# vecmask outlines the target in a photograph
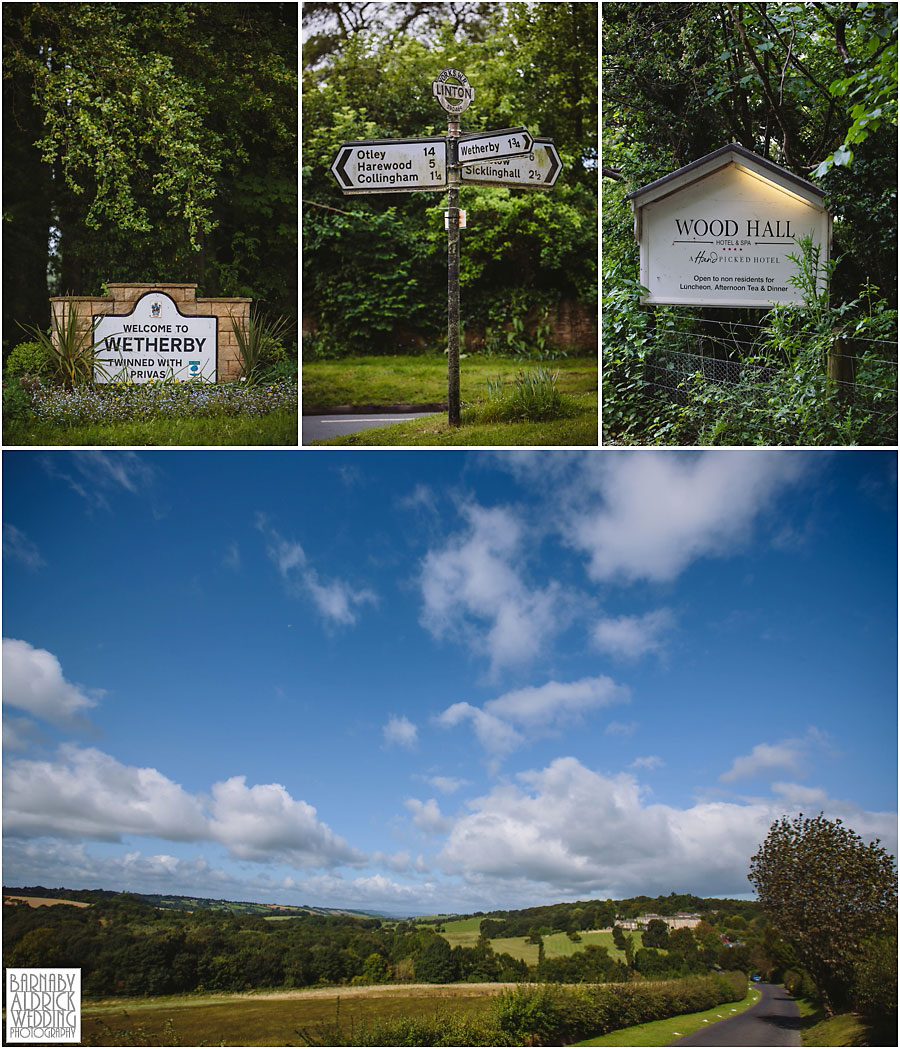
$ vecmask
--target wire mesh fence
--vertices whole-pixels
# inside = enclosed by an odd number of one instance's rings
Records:
[[[792,432],[791,420],[782,409],[781,394],[797,372],[797,356],[804,358],[804,380],[813,395],[834,400],[838,407],[853,411],[856,417],[871,415],[874,429],[886,435],[879,443],[896,442],[898,390],[897,375],[897,339],[843,333],[826,339],[800,335],[780,346],[769,325],[687,316],[658,325],[644,361],[643,381],[648,394],[683,406],[718,392],[718,403],[739,402],[742,410],[760,415],[759,424],[771,426],[773,436],[789,439]],[[810,359],[814,378],[810,381]]]

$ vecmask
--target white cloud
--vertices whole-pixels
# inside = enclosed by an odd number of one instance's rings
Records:
[[[525,557],[523,551],[525,538],[523,525],[511,510],[470,505],[461,510],[469,525],[466,532],[448,541],[442,548],[430,551],[423,561],[419,580],[423,599],[422,623],[435,637],[459,639],[490,659],[492,670],[532,661],[565,624],[567,614],[559,587],[554,582],[543,588],[530,588],[520,574]]]
[[[368,588],[355,588],[345,580],[322,581],[317,570],[311,565],[303,548],[298,542],[284,539],[269,523],[266,515],[259,513],[256,518],[256,526],[266,538],[268,556],[277,567],[282,578],[288,587],[310,599],[325,621],[330,624],[353,625],[357,620],[359,606],[377,603],[377,596]]]
[[[664,766],[665,762],[657,755],[648,755],[650,756],[639,757],[629,764],[629,768],[653,770]]]
[[[471,722],[477,738],[486,751],[495,756],[500,756],[510,752],[525,743],[525,737],[515,730],[509,723],[466,702],[458,702],[445,710],[436,719],[438,724],[446,728],[454,727],[467,720]]]
[[[148,459],[130,451],[103,452],[99,451],[79,451],[65,457],[55,454],[44,455],[41,463],[50,476],[61,478],[94,508],[109,509],[108,494],[124,491],[137,495],[151,487],[156,477],[156,471]],[[62,468],[71,464],[75,472],[67,472]]]
[[[613,453],[581,459],[578,481],[568,489],[568,510],[560,517],[560,528],[571,545],[589,556],[589,574],[595,581],[633,580],[671,581],[693,561],[703,556],[728,556],[751,536],[755,520],[782,488],[799,480],[813,461],[800,453],[771,454],[755,451],[688,453],[646,451],[638,455]]]
[[[83,725],[85,712],[96,705],[99,692],[95,689],[91,693],[65,680],[59,660],[50,652],[37,648],[22,640],[2,638],[3,698],[4,704],[16,707],[34,716],[58,726],[69,727]]]
[[[593,642],[598,649],[618,658],[633,660],[645,654],[659,650],[661,646],[660,635],[671,628],[674,622],[674,617],[669,609],[660,609],[640,616],[625,615],[613,618],[607,617],[600,620],[595,624],[592,633]]]
[[[418,738],[418,731],[416,725],[405,716],[396,716],[392,715],[382,729],[383,738],[388,745],[394,744],[411,749],[416,745]]]
[[[210,810],[209,836],[227,847],[230,853],[237,858],[266,863],[280,860],[300,867],[327,867],[345,863],[354,864],[361,862],[364,857],[317,819],[316,809],[304,801],[293,799],[282,785],[274,783],[247,787],[244,776],[234,776],[213,786]]]
[[[729,782],[769,775],[775,772],[785,772],[798,777],[804,775],[813,751],[822,751],[828,748],[827,738],[815,728],[810,728],[804,737],[788,739],[773,744],[761,743],[754,746],[749,754],[739,756],[735,758],[730,769],[718,777],[721,782]]]
[[[470,722],[479,742],[488,754],[497,759],[525,744],[532,735],[544,735],[564,725],[577,721],[587,713],[617,703],[628,703],[630,696],[627,688],[620,686],[604,675],[566,683],[551,681],[541,686],[531,686],[511,691],[487,702],[480,708],[466,702],[458,702],[445,709],[435,720],[443,728],[452,728],[466,721]]]
[[[200,802],[155,769],[124,766],[110,756],[94,748],[80,748],[73,744],[62,744],[55,761],[21,759],[11,762],[4,776],[4,828],[6,832],[28,836],[47,834],[65,837],[83,836],[100,840],[117,841],[124,834],[151,835],[172,840],[186,841],[205,836],[205,823]]]
[[[615,704],[629,701],[629,690],[603,675],[566,683],[551,681],[541,686],[524,688],[512,691],[485,703],[484,708],[487,712],[524,725],[539,725],[546,726],[575,717],[586,712]]]
[[[19,529],[10,523],[4,521],[2,534],[3,550],[3,557],[17,561],[33,570],[42,567],[46,564],[35,543],[31,540]]]
[[[437,790],[444,794],[452,794],[468,785],[470,781],[461,778],[440,776],[426,777],[426,781]]]
[[[62,744],[54,761],[18,759],[10,763],[4,775],[4,829],[9,834],[23,837],[52,836],[118,841],[125,835],[151,836],[171,841],[213,841],[224,845],[235,858],[263,863],[284,862],[297,867],[331,867],[341,864],[359,864],[365,858],[317,818],[316,809],[305,801],[293,799],[281,784],[247,785],[242,775],[214,784],[208,796],[189,793],[155,769],[124,765],[98,749]]]
[[[783,798],[749,803],[701,802],[684,809],[646,802],[640,783],[631,775],[602,776],[573,758],[559,758],[542,769],[519,775],[517,784],[505,784],[468,803],[470,811],[454,821],[439,859],[447,871],[461,875],[472,885],[485,878],[517,885],[522,878],[551,887],[556,893],[615,898],[641,892],[652,895],[672,891],[690,891],[702,895],[732,895],[751,891],[747,879],[748,862],[766,836],[772,823],[784,814]],[[884,839],[889,849],[896,840],[895,814],[848,812],[848,824]],[[841,814],[846,805],[829,801],[824,808]]]
[[[419,829],[429,834],[443,834],[453,825],[453,820],[442,815],[437,801],[433,798],[423,802],[417,799],[409,798],[404,801],[404,805],[411,814],[413,824]]]

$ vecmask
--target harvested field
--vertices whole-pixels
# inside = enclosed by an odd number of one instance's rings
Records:
[[[8,901],[12,906],[12,901],[24,902],[30,907],[34,908],[44,906],[65,905],[79,907],[88,907],[90,904],[83,902],[61,899],[12,895],[4,895],[3,900],[5,905]]]

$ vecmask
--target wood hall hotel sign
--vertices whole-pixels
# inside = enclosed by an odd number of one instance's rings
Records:
[[[767,308],[776,303],[801,303],[802,294],[788,279],[799,271],[789,255],[801,255],[799,240],[808,235],[820,248],[820,265],[830,258],[831,217],[823,206],[823,192],[815,185],[737,144],[730,144],[629,194],[634,214],[635,237],[640,246],[640,282],[648,291],[641,302],[660,304]]]

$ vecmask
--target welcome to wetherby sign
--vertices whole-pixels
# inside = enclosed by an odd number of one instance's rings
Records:
[[[476,93],[461,70],[445,68],[432,83],[432,94],[448,114],[448,136],[426,138],[358,140],[341,143],[330,169],[344,195],[448,190],[448,420],[452,426],[460,422],[459,369],[459,193],[461,185],[494,185],[533,189],[550,189],[556,184],[562,165],[554,143],[550,138],[535,138],[525,126],[461,134],[458,118],[473,101]]]
[[[767,307],[779,303],[799,303],[803,293],[789,280],[798,270],[791,256],[801,256],[800,240],[808,236],[820,250],[820,265],[829,259],[832,227],[831,217],[823,206],[823,192],[812,183],[737,144],[730,144],[628,195],[634,214],[635,237],[640,246],[640,282],[647,290],[641,301],[652,304],[746,307]]]
[[[218,319],[214,316],[186,316],[181,313],[173,299],[165,292],[153,291],[138,298],[130,314],[117,316],[95,315],[95,341],[99,346],[96,359],[98,381],[117,379],[138,383],[167,378],[186,379],[199,377],[209,381],[216,380]]]

